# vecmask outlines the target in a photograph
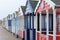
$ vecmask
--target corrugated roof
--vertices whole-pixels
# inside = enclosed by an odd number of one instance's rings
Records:
[[[34,11],[38,3],[38,1],[30,1],[31,5],[33,9]]]
[[[38,0],[30,0],[30,3],[33,9],[34,11],[38,3]],[[27,2],[25,3],[27,4]],[[27,6],[28,5],[26,5],[26,6]]]
[[[25,6],[21,6],[23,14],[24,12],[25,14]]]
[[[50,0],[53,2],[57,5],[60,5],[60,0]]]
[[[39,0],[30,0],[30,3],[33,9],[34,12],[37,5]],[[26,6],[21,6],[23,14],[24,13],[25,13],[26,9]],[[25,14],[24,14],[24,15],[25,15]]]

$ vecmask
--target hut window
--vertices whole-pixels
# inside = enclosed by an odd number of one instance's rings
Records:
[[[42,31],[46,31],[46,26],[47,28],[46,21],[46,14],[42,14],[41,22],[42,26],[40,27],[42,27]]]
[[[60,33],[60,23],[58,25],[58,30]],[[58,22],[60,22],[60,16],[59,14],[58,17]]]
[[[58,26],[58,30],[60,33],[60,23]]]
[[[40,14],[37,14],[37,29],[39,32],[40,28]]]
[[[42,14],[41,18],[41,22],[42,32],[46,32],[47,23],[47,19],[46,14]],[[49,31],[53,31],[53,14],[49,14],[49,25],[48,28],[49,26]]]
[[[58,15],[58,22],[60,22],[60,15]]]
[[[49,14],[49,31],[53,31],[53,14]]]

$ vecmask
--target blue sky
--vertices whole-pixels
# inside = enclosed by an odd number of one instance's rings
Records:
[[[4,18],[5,17],[9,14],[11,14],[15,11],[18,10],[19,6],[21,5],[25,5],[26,1],[27,0],[0,0],[0,19]]]

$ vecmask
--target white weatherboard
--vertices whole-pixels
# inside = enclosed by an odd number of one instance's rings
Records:
[[[27,0],[26,10],[25,14],[30,13],[34,12],[33,11],[33,9],[31,5],[29,0]]]

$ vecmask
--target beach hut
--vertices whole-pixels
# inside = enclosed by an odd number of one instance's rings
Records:
[[[8,30],[8,24],[7,17],[5,17],[5,29]]]
[[[15,14],[13,12],[12,17],[12,34],[15,35],[15,20],[14,17],[15,19]]]
[[[12,32],[12,25],[11,14],[9,14],[8,17],[8,31],[11,32]]]
[[[18,37],[22,39],[23,40],[24,40],[24,15],[23,14],[25,10],[24,11],[25,6],[20,6],[18,12]]]
[[[59,27],[59,17],[60,19],[59,15],[60,11],[59,13],[60,8],[59,4],[60,2],[57,0],[40,0],[38,3],[36,11],[37,15],[38,20],[37,18],[38,24],[36,24],[41,26],[37,26],[37,28],[41,29],[36,31],[37,33],[37,40],[59,40],[60,38],[59,34],[60,35],[59,29],[60,25]]]
[[[25,9],[24,16],[25,26],[25,30],[24,28],[25,32],[25,40],[36,40],[35,36],[36,38],[36,34],[35,31],[36,33],[34,26],[34,18],[35,14],[34,11],[35,13],[35,8],[37,5],[38,1],[36,0],[27,0]]]
[[[5,28],[5,18],[3,18],[2,23],[2,27]]]
[[[6,16],[6,28],[8,32],[8,18]]]
[[[15,11],[14,22],[15,32],[15,36],[18,37],[18,14],[17,16],[18,12],[19,11]]]

